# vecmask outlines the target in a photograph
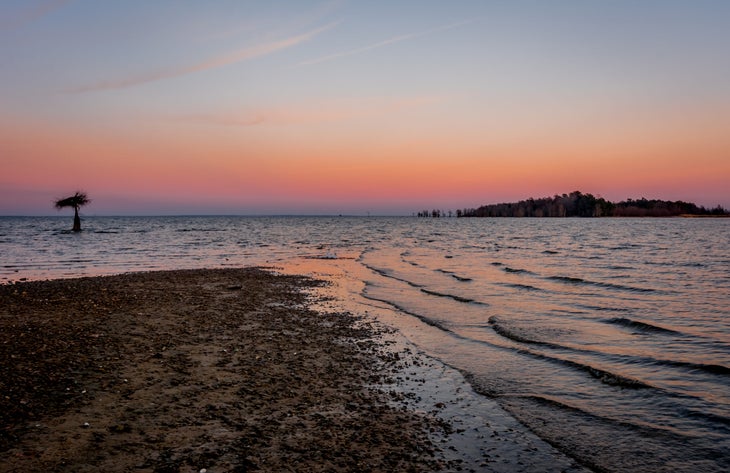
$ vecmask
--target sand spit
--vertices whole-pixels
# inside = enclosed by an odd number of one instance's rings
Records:
[[[319,284],[311,279],[273,275],[257,269],[178,271],[25,283],[0,287],[0,357],[2,368],[0,408],[0,471],[254,471],[437,471],[452,468],[439,458],[428,432],[450,428],[435,417],[396,407],[387,391],[369,388],[386,380],[388,367],[398,363],[398,357],[380,347],[373,329],[349,314],[321,314],[308,310],[302,288]]]
[[[420,354],[377,321],[337,310],[338,304],[316,288],[325,283],[312,278],[278,275],[257,268],[241,269],[171,271],[88,278],[20,283],[0,286],[0,471],[220,472],[477,471],[504,472],[553,471],[582,472],[583,468],[542,442],[489,400],[474,393],[458,372]]]

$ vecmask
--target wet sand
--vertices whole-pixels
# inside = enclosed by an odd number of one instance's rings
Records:
[[[475,395],[457,372],[417,354],[382,325],[356,314],[321,308],[328,304],[310,290],[324,283],[311,278],[277,275],[256,268],[140,273],[106,277],[30,282],[0,286],[0,391],[0,471],[137,471],[141,472],[352,471],[582,471],[571,460],[548,447],[483,397]]]
[[[249,270],[179,271],[26,283],[0,287],[0,358],[3,368],[0,405],[0,471],[284,471],[424,471],[448,468],[435,454],[427,432],[447,427],[433,417],[394,407],[385,391],[367,388],[384,380],[388,366],[398,361],[394,355],[379,348],[372,328],[348,314],[319,314],[307,309],[302,290],[316,281]]]

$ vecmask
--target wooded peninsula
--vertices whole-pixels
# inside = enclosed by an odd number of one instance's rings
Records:
[[[642,198],[637,200],[631,199],[615,203],[600,197],[596,197],[591,194],[585,194],[579,191],[575,191],[568,194],[557,195],[537,199],[531,198],[517,202],[484,205],[477,208],[468,208],[446,212],[442,210],[425,210],[417,213],[418,217],[578,217],[673,217],[677,216],[700,217],[730,217],[730,211],[719,205],[710,209],[692,203],[680,201],[668,201]]]

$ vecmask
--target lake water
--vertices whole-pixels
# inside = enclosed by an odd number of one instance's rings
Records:
[[[424,352],[460,370],[479,393],[497,400],[507,411],[549,443],[598,471],[730,471],[730,219],[439,219],[327,217],[88,217],[80,234],[68,232],[72,219],[1,217],[0,222],[0,282],[163,269],[259,265],[285,266],[309,259],[338,268],[356,296],[392,310],[391,323]]]

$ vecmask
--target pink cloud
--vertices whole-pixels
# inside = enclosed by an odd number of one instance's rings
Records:
[[[49,1],[42,2],[35,6],[27,8],[14,14],[9,15],[4,18],[0,19],[0,30],[8,30],[17,29],[69,3],[72,0],[47,0]]]
[[[351,50],[332,54],[311,60],[300,62],[297,66],[304,66],[317,64],[333,60],[366,52],[400,42],[413,39],[431,34],[465,25],[471,23],[476,20],[468,20],[441,26],[420,32],[400,35],[378,42]]]
[[[124,78],[103,81],[67,90],[67,92],[76,93],[105,90],[121,89],[147,83],[217,68],[271,54],[281,50],[286,49],[307,41],[333,27],[337,23],[332,23],[302,34],[276,41],[260,44],[227,54],[211,58],[192,65],[173,68],[162,69]]]

